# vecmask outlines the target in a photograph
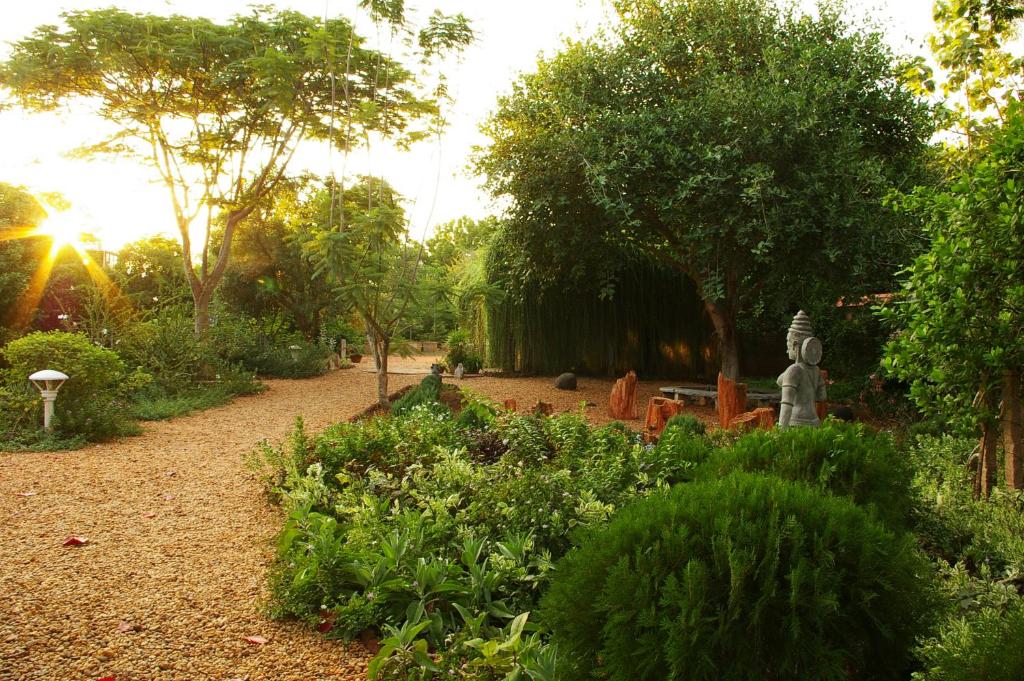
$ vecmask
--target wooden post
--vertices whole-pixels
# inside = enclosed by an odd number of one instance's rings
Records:
[[[728,428],[732,419],[746,411],[747,397],[747,385],[726,378],[721,371],[718,376],[717,391],[719,423],[721,428]]]

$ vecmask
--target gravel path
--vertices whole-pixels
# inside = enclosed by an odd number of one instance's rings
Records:
[[[112,675],[119,681],[168,679],[323,680],[364,678],[368,652],[358,642],[347,648],[295,624],[268,621],[261,609],[273,539],[281,524],[280,511],[266,503],[240,458],[262,439],[281,440],[300,413],[312,432],[357,413],[373,401],[375,376],[351,369],[303,381],[272,380],[266,393],[190,416],[147,425],[144,435],[100,444],[73,453],[0,453],[0,679],[98,679]],[[585,410],[594,422],[604,422],[611,381],[582,378],[577,393],[553,390],[550,379],[469,378],[461,385],[498,400],[514,398],[523,412],[539,398],[554,404],[556,411],[577,409],[581,400],[598,404]],[[391,390],[419,381],[419,375],[392,375]],[[657,392],[658,383],[642,382],[640,403]],[[80,548],[62,546],[70,535],[88,539]],[[253,635],[267,640],[263,645],[245,641]]]

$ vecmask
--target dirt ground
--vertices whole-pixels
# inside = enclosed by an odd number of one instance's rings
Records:
[[[374,401],[375,376],[358,367],[307,380],[269,380],[269,391],[193,415],[146,425],[144,435],[93,445],[75,452],[0,454],[0,680],[98,679],[113,676],[118,681],[192,679],[301,681],[364,678],[369,652],[358,643],[346,647],[296,624],[269,621],[262,610],[274,538],[282,522],[279,509],[268,505],[241,458],[262,440],[280,441],[300,414],[312,432],[356,414]],[[454,383],[496,400],[515,399],[523,412],[539,399],[551,403],[557,412],[582,408],[594,423],[607,422],[607,402],[613,381],[583,378],[576,392],[555,391],[551,378],[470,377]],[[433,358],[421,357],[410,360],[392,359],[391,391],[420,380]],[[663,382],[640,382],[639,404],[644,405]],[[88,539],[83,547],[62,546],[71,535]],[[253,636],[266,638],[266,644],[247,642]]]

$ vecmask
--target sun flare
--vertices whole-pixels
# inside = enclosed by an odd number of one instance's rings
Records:
[[[86,248],[83,242],[87,237],[82,227],[83,223],[80,216],[76,216],[73,211],[65,211],[61,212],[54,212],[41,223],[36,230],[37,234],[52,239],[51,254],[55,255],[66,246],[70,246],[78,253],[84,255]]]

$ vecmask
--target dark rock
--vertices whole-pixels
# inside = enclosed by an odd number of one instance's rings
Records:
[[[577,378],[575,374],[571,373],[564,373],[557,377],[554,383],[554,388],[562,390],[571,390],[573,391],[577,389]]]

